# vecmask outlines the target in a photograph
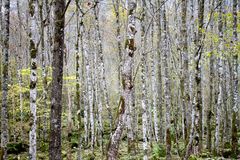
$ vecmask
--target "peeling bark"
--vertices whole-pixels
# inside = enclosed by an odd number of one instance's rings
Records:
[[[120,106],[118,111],[119,115],[118,116],[118,120],[116,128],[114,132],[110,138],[107,150],[107,159],[110,160],[116,160],[118,156],[118,152],[121,136],[125,125],[126,115],[128,108],[132,101],[130,97],[133,91],[133,89],[132,68],[133,62],[134,52],[136,49],[135,42],[134,38],[135,38],[136,31],[135,24],[135,17],[134,12],[136,8],[136,3],[132,2],[130,2],[128,6],[128,17],[127,34],[128,32],[126,43],[127,41],[126,49],[125,47],[126,50],[123,56],[123,62],[122,79],[123,91],[122,95],[120,99]]]

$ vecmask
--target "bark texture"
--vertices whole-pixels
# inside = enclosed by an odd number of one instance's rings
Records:
[[[37,59],[38,48],[37,44],[38,42],[37,27],[37,23],[36,19],[38,10],[37,9],[38,5],[36,0],[33,0],[29,1],[29,13],[30,17],[29,36],[30,44],[29,49],[31,61],[30,62],[30,67],[31,71],[30,76],[30,120],[29,145],[29,159],[34,160],[36,160],[37,145],[36,135],[37,123],[36,125],[37,117],[37,107],[36,103],[37,97]]]
[[[126,111],[131,103],[132,102],[131,98],[130,98],[133,91],[133,87],[132,68],[133,62],[134,52],[136,49],[135,42],[134,38],[136,33],[135,18],[134,12],[136,8],[136,3],[132,2],[129,2],[128,9],[128,18],[127,33],[127,37],[125,49],[126,50],[123,56],[123,61],[122,80],[123,92],[121,97],[120,99],[120,103],[118,111],[118,120],[116,128],[114,132],[110,138],[109,144],[107,150],[107,159],[110,160],[116,160],[118,156],[118,152],[121,136],[125,125],[126,115]]]
[[[146,19],[145,21],[146,15],[146,4],[145,0],[142,0],[142,4],[141,19],[141,49],[142,47],[141,54],[141,74],[142,92],[141,102],[142,110],[142,122],[143,140],[143,149],[144,155],[143,159],[146,160],[148,159],[147,153],[148,149],[148,139],[147,134],[150,129],[152,128],[148,127],[148,122],[147,97],[147,83],[146,79],[147,73],[147,64],[146,45],[146,36],[145,38],[146,32]]]
[[[220,136],[221,118],[221,112],[223,104],[223,21],[222,17],[223,1],[221,0],[218,2],[220,3],[219,12],[218,24],[219,44],[219,49],[220,56],[218,59],[218,80],[219,78],[218,87],[218,92],[216,114],[216,122],[215,139],[215,145],[214,150],[217,155],[219,154],[219,146]]]
[[[164,99],[166,111],[166,117],[165,115],[166,121],[166,129],[165,133],[166,145],[166,158],[167,160],[171,160],[171,121],[171,98],[170,83],[169,70],[168,59],[170,52],[169,48],[168,47],[168,42],[167,27],[166,8],[165,4],[164,3],[163,16],[163,27],[164,37],[162,58],[163,68],[163,75],[164,83],[163,87],[164,93]]]
[[[238,96],[239,98],[238,87],[238,53],[234,52],[233,59],[233,102],[232,125],[232,151],[233,153],[237,153],[238,149],[237,130],[237,114],[239,110],[239,103]],[[233,0],[233,37],[234,43],[236,43],[238,42],[237,27],[238,22],[237,21],[237,0]],[[238,4],[240,4],[239,1]],[[240,9],[239,5],[238,6]]]
[[[61,152],[61,126],[62,104],[62,96],[63,74],[63,66],[64,44],[64,27],[65,17],[64,13],[65,7],[65,0],[55,0],[53,3],[54,24],[53,43],[53,61],[52,65],[53,69],[52,74],[53,79],[52,80],[51,103],[50,125],[50,134],[49,155],[49,159],[52,160],[60,160],[62,159]]]
[[[183,115],[182,119],[183,129],[183,134],[185,142],[187,142],[188,134],[188,132],[187,127],[189,126],[187,123],[187,109],[190,105],[189,104],[189,78],[188,73],[189,75],[188,68],[188,51],[187,32],[187,20],[186,22],[187,16],[187,0],[182,0],[182,26],[181,30],[182,46],[182,51],[181,55],[182,63],[181,78],[181,95],[182,103]]]
[[[2,99],[1,118],[1,146],[3,153],[3,160],[7,160],[8,159],[7,154],[8,133],[8,101],[7,103],[8,89],[9,77],[8,73],[9,55],[9,37],[10,11],[10,0],[5,0],[2,7],[3,7],[3,20],[2,25],[3,23],[2,30],[3,30],[2,37],[2,48],[3,46],[2,53],[2,78]]]

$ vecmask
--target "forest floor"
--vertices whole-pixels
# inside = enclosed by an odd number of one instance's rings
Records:
[[[134,154],[129,154],[128,151],[127,142],[128,141],[124,140],[121,143],[119,153],[119,160],[141,160],[143,156],[143,153],[138,151],[142,151],[141,145],[141,141],[138,142],[137,147],[137,152]],[[83,152],[82,150],[82,159],[85,160],[102,160],[106,159],[106,156],[101,153],[103,153],[100,147],[95,147],[94,151],[94,155],[92,152],[90,148],[91,147],[85,147]],[[152,149],[149,153],[149,159],[152,160],[166,160],[165,156],[166,154],[165,150],[164,145],[160,145],[152,144]],[[62,150],[63,160],[77,160],[77,148],[73,147],[69,147],[69,143],[63,143]],[[220,157],[215,157],[205,150],[201,155],[197,156],[192,156],[188,159],[191,160],[234,160],[234,158],[228,158]],[[37,159],[42,160],[48,160],[48,145],[47,145],[43,147],[39,147],[37,153]],[[173,144],[172,151],[172,160],[180,160],[179,152],[181,152],[181,149],[183,144],[180,142],[177,148],[175,144]],[[11,160],[28,160],[28,154],[26,151],[19,154],[10,154],[8,159]]]

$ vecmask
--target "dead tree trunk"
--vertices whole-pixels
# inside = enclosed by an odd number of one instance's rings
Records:
[[[133,91],[133,87],[132,68],[133,63],[134,51],[136,50],[135,41],[136,28],[135,27],[135,19],[134,12],[136,8],[136,3],[132,2],[130,2],[128,6],[128,18],[127,33],[128,33],[125,47],[126,51],[123,58],[122,82],[123,87],[123,91],[122,95],[120,99],[120,102],[118,110],[118,116],[117,118],[118,120],[116,128],[114,132],[110,138],[109,144],[107,150],[107,159],[110,160],[116,160],[118,155],[118,151],[121,137],[125,124],[127,106],[128,108],[130,104],[131,105],[132,100],[130,98]]]

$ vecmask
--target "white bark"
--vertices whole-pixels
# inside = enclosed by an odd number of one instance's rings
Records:
[[[31,60],[31,64],[30,83],[30,123],[29,142],[29,159],[34,160],[36,160],[36,152],[37,148],[36,139],[36,131],[37,127],[36,123],[37,119],[37,107],[36,103],[37,97],[37,87],[36,89],[37,81],[37,61],[36,56],[38,51],[37,50],[38,37],[37,32],[38,34],[37,25],[37,16],[38,10],[37,1],[35,0],[34,1],[30,1],[29,6],[30,23],[29,30],[30,50]]]
[[[168,62],[168,58],[170,51],[168,47],[168,43],[167,28],[166,9],[165,3],[164,5],[163,18],[164,28],[163,26],[164,36],[164,40],[163,45],[164,43],[163,50],[162,60],[163,66],[163,77],[164,83],[163,87],[164,93],[164,99],[166,111],[166,132],[165,136],[166,140],[166,150],[167,154],[166,159],[169,160],[171,159],[171,130],[170,132],[171,128],[171,99],[170,84],[169,71]]]
[[[142,95],[141,99],[142,109],[142,122],[143,140],[143,149],[144,155],[143,159],[146,160],[148,159],[147,153],[148,149],[148,141],[147,134],[148,132],[151,128],[148,127],[148,119],[147,100],[147,84],[146,80],[147,72],[147,64],[146,45],[146,39],[145,35],[146,25],[145,21],[146,13],[146,4],[145,0],[142,0],[141,26],[141,48],[142,46],[141,55],[141,75]]]
[[[157,91],[157,85],[156,80],[157,82],[156,77],[157,75],[156,70],[157,72],[156,63],[157,65],[156,61],[156,57],[154,52],[153,51],[151,58],[151,71],[152,75],[151,76],[152,86],[152,90],[153,98],[152,96],[153,106],[153,114],[154,124],[154,128],[155,138],[156,142],[159,142],[159,129],[158,122],[159,124],[158,118],[157,101],[158,94]],[[153,34],[152,35],[153,37]],[[153,50],[153,47],[152,48]]]
[[[222,16],[223,2],[222,0],[220,1],[219,16],[218,26],[219,34],[219,42],[220,40],[219,47],[219,52],[220,54],[218,66],[218,75],[219,79],[218,88],[219,86],[218,95],[217,105],[216,116],[216,122],[215,139],[215,150],[216,154],[219,154],[219,141],[220,135],[221,111],[223,104],[223,29],[223,21]]]
[[[93,101],[93,87],[92,78],[91,65],[91,61],[92,57],[89,49],[84,51],[85,56],[86,68],[87,87],[87,97],[89,112],[90,129],[91,133],[91,146],[92,152],[94,148],[95,136],[95,127],[94,118]],[[90,37],[88,37],[88,40],[90,40]],[[86,43],[89,45],[90,47],[90,43]]]
[[[98,50],[100,61],[101,75],[101,79],[102,89],[104,97],[106,109],[107,109],[109,118],[110,128],[112,131],[112,117],[111,108],[110,108],[108,92],[107,87],[106,76],[104,63],[103,48],[102,43],[102,39],[99,26],[99,8],[101,8],[97,5],[94,9],[95,20],[96,30],[97,39],[98,45]],[[96,1],[95,3],[97,3]]]
[[[22,19],[20,13],[19,0],[17,0],[18,17],[19,21],[19,39],[20,39],[18,43],[18,52],[19,50],[17,62],[18,62],[18,68],[17,72],[18,78],[19,91],[20,107],[20,120],[22,126],[23,124],[23,101],[22,84],[22,76],[21,72],[22,66],[21,62],[22,58],[22,49],[21,51],[22,47],[22,21],[21,23]],[[23,140],[23,130],[21,125],[21,140]]]
[[[110,141],[108,147],[109,147],[107,151],[107,159],[109,160],[113,160],[117,159],[119,146],[122,133],[125,125],[126,115],[129,106],[127,105],[132,102],[131,97],[133,90],[134,85],[133,87],[132,71],[133,61],[134,51],[136,50],[135,43],[136,26],[135,25],[135,17],[134,12],[136,8],[136,3],[132,2],[131,2],[128,7],[128,17],[127,34],[128,32],[126,43],[127,41],[127,45],[125,47],[126,51],[123,57],[122,79],[123,91],[120,101],[118,113],[118,120],[116,129],[110,138]]]

